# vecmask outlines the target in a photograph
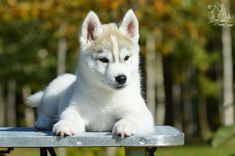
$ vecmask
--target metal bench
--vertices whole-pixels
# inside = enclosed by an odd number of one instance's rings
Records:
[[[174,146],[179,146],[184,144],[184,134],[176,128],[169,126],[156,126],[154,133],[143,136],[133,136],[122,139],[118,136],[114,136],[109,132],[88,132],[81,134],[77,136],[67,137],[63,138],[58,136],[53,135],[51,131],[39,131],[33,128],[29,128],[15,127],[17,128],[6,127],[0,128],[0,148],[7,148],[7,150],[0,150],[0,156],[8,153],[15,148],[40,148],[40,156],[46,156],[48,152],[53,156],[56,155],[54,148],[59,147],[125,147],[125,155],[132,156],[136,156],[153,155],[157,147]]]

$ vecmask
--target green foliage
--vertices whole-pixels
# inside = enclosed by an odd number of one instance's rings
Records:
[[[228,127],[223,127],[219,128],[219,129],[216,133],[212,141],[212,147],[218,147],[223,145],[232,139],[234,139],[235,137],[235,125]]]
[[[214,81],[207,77],[206,75],[202,74],[201,76],[200,74],[199,80],[200,90],[202,93],[202,94],[207,96],[208,97],[216,97],[220,96],[217,94],[219,94],[220,84],[218,81]]]
[[[234,145],[227,145],[220,148],[212,148],[208,145],[201,143],[197,143],[199,144],[180,146],[182,147],[164,148],[159,148],[156,153],[158,153],[155,155],[168,156],[231,156],[235,154],[234,149]]]
[[[48,36],[46,32],[40,29],[40,21],[33,21],[28,23],[18,20],[10,22],[1,22],[0,37],[1,44],[0,51],[0,59],[1,57],[0,66],[0,82],[7,81],[10,77],[14,77],[21,86],[28,83],[34,84],[38,81],[43,82],[51,77],[48,72],[48,68],[52,67],[55,61],[56,61],[54,55],[50,50],[50,44],[54,42],[48,42]]]

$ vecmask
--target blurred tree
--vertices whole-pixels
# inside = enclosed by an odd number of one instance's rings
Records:
[[[6,122],[5,117],[6,119],[5,108],[5,97],[3,92],[4,90],[2,85],[0,83],[0,126],[4,127],[3,126],[5,125],[5,120]]]
[[[7,126],[11,127],[15,127],[16,125],[16,93],[15,95],[16,91],[16,85],[15,78],[14,80],[13,78],[9,80],[7,84],[7,101],[6,99],[7,105],[6,109],[7,111]]]
[[[224,126],[218,129],[212,141],[212,147],[216,147],[221,146],[233,139],[234,139],[235,134],[234,115],[234,108],[233,77],[233,67],[232,46],[232,35],[231,28],[232,24],[230,23],[231,21],[224,23],[228,18],[230,21],[231,14],[230,11],[230,1],[228,0],[222,0],[220,6],[221,15],[220,15],[222,22],[220,20],[219,22],[222,27],[222,45],[223,67],[223,86],[222,91],[223,95],[222,116],[222,121]]]
[[[229,126],[233,125],[234,123],[234,104],[233,85],[233,70],[232,51],[231,34],[231,30],[230,26],[226,26],[226,25],[222,27],[222,42],[223,48],[222,52],[223,56],[223,108],[224,110],[223,115],[223,119],[224,125]],[[228,0],[222,0],[222,3],[226,6],[226,10],[222,13],[226,14],[230,15],[230,1]]]
[[[68,25],[64,23],[62,24],[61,24],[59,30],[61,38],[59,39],[58,44],[57,62],[57,75],[61,75],[65,73],[66,69],[66,56],[67,46],[67,42],[65,38],[64,37],[65,31],[67,26]]]
[[[201,84],[202,83],[197,83],[197,78],[202,76],[197,74],[198,70],[203,70],[204,76],[208,77],[206,74],[212,64],[205,63],[206,59],[201,61],[202,58],[207,57],[205,47],[205,38],[206,38],[204,30],[207,26],[206,21],[207,1],[189,1],[181,0],[163,1],[165,0],[147,1],[142,0],[135,3],[136,13],[140,19],[141,35],[141,42],[144,42],[150,34],[154,34],[160,42],[156,42],[156,53],[160,53],[163,57],[164,78],[168,80],[163,81],[166,86],[165,90],[166,92],[167,105],[166,114],[166,122],[170,123],[177,122],[173,124],[180,126],[184,125],[184,129],[187,135],[190,136],[194,135],[197,131],[199,126],[198,127],[197,119],[202,113],[197,114],[196,110],[201,111],[196,104],[197,102],[201,102],[201,100],[195,100],[199,97],[197,91]],[[207,103],[203,103],[200,107],[207,108]],[[164,77],[168,75],[172,78]],[[144,50],[144,54],[148,53]],[[203,114],[207,113],[205,110]],[[157,57],[161,59],[161,56]],[[174,98],[171,100],[168,98]],[[172,116],[173,113],[176,116]]]

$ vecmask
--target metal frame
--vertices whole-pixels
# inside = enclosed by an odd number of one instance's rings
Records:
[[[156,152],[157,147],[152,147],[148,148],[144,147],[126,147],[125,150],[125,155],[128,156],[154,156],[155,150]],[[48,152],[51,156],[57,156],[55,151],[53,147],[41,147],[40,150],[40,156],[48,156]],[[7,150],[4,150],[0,151],[0,156],[6,156],[6,154],[10,154],[11,151],[15,149],[13,148],[7,148]]]
[[[133,136],[123,139],[117,136],[113,136],[110,132],[89,132],[83,133],[77,136],[65,137],[65,138],[53,135],[51,131],[39,131],[33,128],[12,128],[10,127],[0,128],[0,148],[9,148],[6,150],[0,151],[0,156],[4,156],[9,153],[14,148],[21,148],[19,147],[27,148],[29,147],[40,148],[40,156],[46,156],[49,154],[52,156],[57,156],[53,148],[62,147],[116,147],[124,147],[125,149],[126,156],[154,156],[154,151],[155,153],[157,147],[174,146],[179,146],[184,144],[184,134],[176,128],[168,126],[155,126],[155,130],[152,134],[148,134],[143,136]]]
[[[157,147],[126,147],[125,150],[125,155],[128,156],[154,156],[155,151],[156,153]]]
[[[0,156],[5,156],[5,155],[10,153],[14,148],[7,148],[7,150],[0,150]]]
[[[48,151],[51,156],[56,156],[56,154],[54,150],[54,148],[50,147],[43,147],[41,148],[40,149],[40,156],[47,156],[48,153]]]
[[[125,155],[128,156],[154,156],[155,150],[156,152],[157,147],[152,147],[148,148],[144,147],[126,147],[125,150]],[[40,150],[40,156],[47,156],[48,154],[48,153],[52,156],[57,156],[53,147],[41,147]],[[15,149],[13,148],[7,148],[9,149],[0,151],[0,156],[6,156],[6,154],[10,154],[11,151]]]

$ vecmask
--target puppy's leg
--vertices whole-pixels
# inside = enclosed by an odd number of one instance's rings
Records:
[[[35,127],[40,130],[51,130],[57,114],[58,104],[57,106],[58,100],[58,96],[51,96],[49,91],[51,90],[46,89],[45,93],[41,102],[39,106],[37,111],[38,113],[38,117],[36,122],[35,123]]]
[[[53,127],[53,133],[60,136],[70,136],[75,135],[80,133],[85,132],[85,126],[84,121],[80,116],[78,110],[74,107],[67,107],[62,113],[60,117],[60,119]]]
[[[115,123],[113,127],[112,132],[113,134],[121,136],[122,138],[127,137],[133,135],[141,135],[153,132],[153,121],[151,113],[146,108],[136,112],[134,112],[124,117],[120,120]]]
[[[35,128],[36,128],[40,130],[51,130],[54,122],[53,118],[40,114],[39,114],[36,122],[35,123]]]
[[[58,77],[51,82],[50,83],[44,91],[44,93],[41,101],[39,106],[38,107],[38,118],[35,124],[35,127],[39,129],[44,130],[52,129],[52,127],[56,119],[57,120],[58,118],[58,106],[61,102],[61,98],[60,97],[64,98],[64,94],[66,94],[66,92],[70,93],[70,89],[76,79],[77,78],[73,75],[69,74],[65,74]]]

